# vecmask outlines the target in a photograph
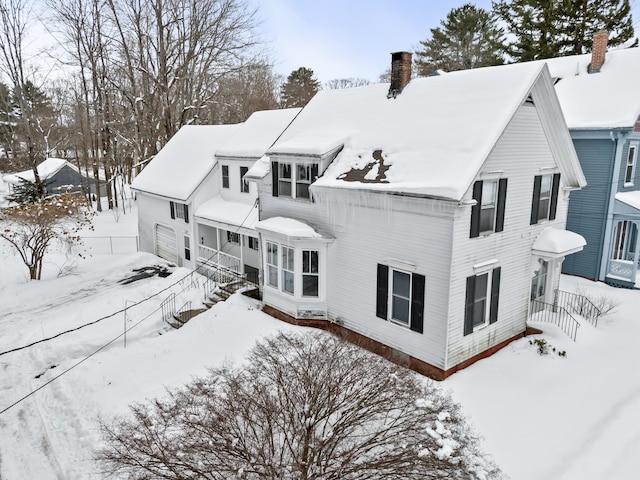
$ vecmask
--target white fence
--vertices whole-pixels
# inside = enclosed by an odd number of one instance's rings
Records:
[[[138,236],[81,236],[82,244],[69,243],[64,241],[52,243],[47,250],[49,253],[60,253],[65,254],[85,252],[91,255],[123,255],[138,252]]]

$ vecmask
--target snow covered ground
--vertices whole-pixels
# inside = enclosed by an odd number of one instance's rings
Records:
[[[166,263],[148,254],[94,255],[84,260],[57,254],[49,257],[41,282],[28,282],[22,266],[6,247],[0,244],[0,353],[80,326],[105,316],[100,322],[25,349],[0,355],[0,411],[19,403],[0,414],[0,479],[101,479],[91,455],[100,439],[96,421],[126,412],[128,404],[163,394],[166,387],[178,386],[225,360],[239,360],[257,339],[281,329],[298,329],[261,313],[256,302],[238,294],[190,321],[180,330],[172,330],[161,319],[159,305],[171,292],[178,293],[177,306],[187,301],[199,302],[203,291],[184,279],[190,272],[175,267],[167,278],[154,276],[125,285],[118,283],[136,268]],[[614,296],[620,303],[616,310],[602,319],[597,329],[585,323],[579,330],[576,344],[550,325],[542,336],[558,350],[567,350],[566,358],[553,353],[541,356],[525,338],[443,381],[485,439],[484,447],[513,480],[555,479],[570,480],[635,479],[640,465],[640,389],[640,348],[639,291],[615,289],[580,279],[564,277],[563,290],[587,289],[598,295]],[[116,219],[109,211],[98,216],[94,236],[135,236],[135,212]],[[109,315],[124,308],[127,304],[127,345],[123,346],[124,314]],[[130,305],[162,290],[160,294],[136,306]],[[62,269],[68,274],[57,277]]]

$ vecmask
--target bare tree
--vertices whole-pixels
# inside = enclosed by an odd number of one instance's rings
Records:
[[[99,453],[98,457],[106,471],[132,479],[160,478],[169,479],[239,479],[300,480],[455,479],[494,478],[500,473],[479,451],[478,442],[463,419],[459,407],[432,382],[327,333],[317,332],[296,335],[282,333],[256,344],[242,367],[225,366],[211,371],[208,377],[197,379],[183,389],[170,392],[167,398],[132,406],[132,418],[120,418],[114,424],[102,426],[106,446]]]
[[[54,240],[63,240],[69,243],[79,243],[80,239],[77,234],[80,229],[91,224],[92,215],[86,208],[82,197],[66,193],[48,198],[40,198],[34,203],[28,203],[3,209],[0,213],[0,237],[10,244],[20,256],[24,264],[29,270],[30,280],[40,280],[43,262],[47,249]]]
[[[324,90],[342,89],[351,88],[369,85],[372,83],[368,80],[363,78],[343,78],[330,80],[324,84]]]

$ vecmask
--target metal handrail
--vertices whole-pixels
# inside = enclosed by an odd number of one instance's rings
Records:
[[[542,322],[547,323],[552,323],[556,325],[575,342],[580,323],[563,307],[558,305],[551,304],[537,300],[531,300],[531,309],[536,312],[530,315],[530,321]]]
[[[602,313],[600,309],[590,300],[586,296],[571,292],[564,291],[557,289],[555,293],[555,304],[563,307],[584,318],[595,327],[597,327],[598,321]]]
[[[181,308],[177,310],[173,316],[173,318],[182,324],[184,324],[193,318],[192,301],[186,301]],[[183,314],[186,318],[181,318]]]
[[[160,307],[162,312],[162,317],[163,321],[169,323],[169,321],[173,316],[175,312],[175,302],[176,294],[172,293],[161,303]]]

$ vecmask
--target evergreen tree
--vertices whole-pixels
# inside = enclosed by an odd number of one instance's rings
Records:
[[[298,107],[304,107],[318,91],[320,87],[320,82],[314,76],[314,71],[305,67],[300,68],[291,72],[287,78],[287,81],[281,86],[281,96],[280,103],[283,108]]]
[[[567,55],[587,53],[591,49],[593,33],[602,29],[609,32],[609,46],[619,46],[632,39],[634,31],[629,0],[503,0],[493,3],[494,12],[506,25],[508,33],[514,37],[513,41],[505,44],[504,51],[515,61],[526,61]]]
[[[431,38],[420,42],[422,48],[416,52],[416,67],[419,75],[428,75],[437,70],[453,71],[502,64],[504,60],[500,51],[504,38],[504,33],[490,13],[483,9],[468,3],[461,7],[452,9],[447,15],[446,19],[440,22],[441,26],[431,29]]]
[[[591,50],[593,33],[603,29],[609,33],[608,45],[613,47],[621,45],[633,38],[634,30],[629,0],[565,0],[563,7],[562,53],[567,55],[587,53]],[[637,38],[633,45],[637,45]]]
[[[41,188],[35,182],[20,178],[20,183],[14,186],[12,194],[8,195],[6,199],[10,202],[13,202],[20,205],[34,204],[38,202],[42,195],[41,189],[42,188],[45,192],[50,182],[46,180],[41,181]]]

